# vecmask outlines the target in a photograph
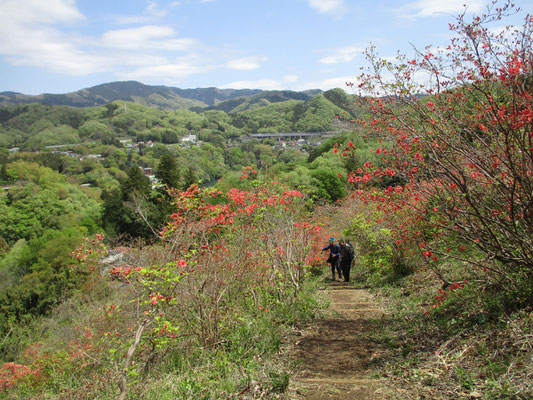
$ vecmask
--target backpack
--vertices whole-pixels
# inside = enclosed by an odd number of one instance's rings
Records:
[[[345,245],[348,251],[350,261],[352,261],[354,259],[355,255],[354,249],[350,242],[346,242]]]

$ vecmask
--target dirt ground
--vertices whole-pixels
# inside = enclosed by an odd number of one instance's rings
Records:
[[[294,356],[299,366],[298,371],[292,379],[289,388],[290,398],[297,400],[359,400],[390,399],[395,398],[380,380],[373,376],[372,361],[379,349],[379,344],[368,339],[368,334],[376,329],[376,320],[382,317],[383,313],[369,292],[363,289],[357,289],[347,283],[330,282],[323,295],[330,301],[330,308],[324,318],[312,322],[301,331],[301,335],[295,343]]]

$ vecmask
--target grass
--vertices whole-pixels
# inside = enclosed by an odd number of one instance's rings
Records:
[[[291,366],[285,356],[280,353],[284,340],[291,332],[294,324],[314,318],[319,306],[315,298],[315,292],[319,284],[318,279],[314,278],[307,283],[294,304],[290,307],[280,307],[269,313],[242,315],[240,324],[234,326],[225,333],[223,343],[211,350],[197,349],[187,352],[186,348],[174,350],[157,370],[153,371],[144,383],[131,389],[130,398],[157,399],[190,399],[239,398],[240,394],[255,398],[265,396],[270,399],[283,399],[289,383]]]
[[[373,339],[383,344],[383,351],[374,362],[378,364],[381,377],[385,377],[398,392],[409,393],[411,399],[442,399],[475,398],[479,395],[482,399],[529,399],[533,397],[533,337],[531,333],[533,326],[533,315],[529,309],[505,313],[502,307],[495,307],[499,299],[492,297],[486,303],[473,284],[465,290],[451,295],[441,306],[431,309],[440,282],[428,280],[427,272],[420,271],[399,280],[395,284],[373,289],[383,300],[389,316],[380,321],[380,326],[373,335]],[[357,285],[365,285],[368,281],[360,280]]]
[[[208,348],[200,346],[194,337],[185,337],[151,362],[146,371],[138,371],[139,375],[128,376],[129,388],[128,399],[223,399],[242,398],[241,394],[250,398],[285,399],[290,377],[290,364],[282,351],[284,342],[296,325],[314,318],[321,306],[316,299],[316,292],[322,282],[316,276],[307,281],[292,305],[281,303],[275,304],[267,311],[257,309],[252,299],[243,296],[241,304],[233,310],[238,316],[233,323],[224,327],[221,341]],[[114,370],[96,364],[66,371],[77,364],[70,363],[67,358],[62,363],[63,372],[56,370],[57,362],[51,362],[42,385],[21,384],[8,392],[0,392],[0,399],[101,399],[116,398],[119,393],[120,362]],[[68,331],[72,326],[90,324],[91,319],[99,315],[111,299],[115,302],[120,302],[121,293],[117,292],[83,303],[73,298],[56,311],[52,317],[42,320],[39,325],[46,334],[41,337],[43,343],[39,351],[46,349],[56,358],[70,339]]]

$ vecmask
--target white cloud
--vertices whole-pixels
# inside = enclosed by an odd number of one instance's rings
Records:
[[[176,1],[169,4],[168,9],[161,9],[157,3],[153,1],[148,1],[145,9],[142,15],[123,16],[119,16],[115,18],[116,22],[123,25],[126,24],[145,24],[156,21],[167,16],[170,8],[179,6],[181,3]]]
[[[297,90],[316,89],[327,90],[335,88],[341,88],[346,90],[347,86],[346,85],[347,82],[352,82],[355,80],[354,76],[341,76],[337,77],[333,77],[327,78],[321,80],[309,81],[302,84]]]
[[[309,6],[315,9],[321,13],[335,13],[341,11],[344,7],[344,0],[308,0]]]
[[[111,73],[120,78],[154,80],[167,82],[171,80],[175,83],[177,79],[210,70],[214,63],[208,54],[196,54],[205,47],[195,39],[179,37],[173,28],[169,26],[144,25],[140,27],[107,31],[100,37],[91,37],[62,32],[62,28],[69,23],[82,21],[86,17],[76,8],[74,0],[0,0],[0,54],[5,61],[17,66],[26,66],[43,68],[49,71],[77,76],[103,72]],[[151,1],[148,5],[148,11],[155,14],[159,12],[156,4]]]
[[[247,80],[239,81],[232,82],[222,86],[219,88],[244,89],[252,89],[275,90],[281,90],[283,87],[281,82],[276,80],[268,79],[263,79],[261,80],[251,81]]]
[[[0,3],[0,21],[4,24],[35,24],[49,24],[57,22],[69,22],[84,19],[83,14],[76,8],[74,0],[47,0],[46,2],[38,0],[2,0]]]
[[[327,56],[320,59],[319,61],[324,64],[335,64],[349,62],[353,60],[357,55],[365,49],[355,46],[348,46],[346,47],[340,48],[336,50],[333,55]]]
[[[133,50],[148,49],[155,49],[171,51],[183,51],[195,47],[197,44],[195,40],[187,38],[175,38],[176,34],[172,27],[162,26],[148,25],[136,28],[115,30],[109,31],[104,34],[101,41],[103,46],[108,47]]]
[[[78,48],[76,42],[79,38],[75,35],[66,35],[60,32],[54,25],[59,24],[68,24],[85,19],[82,13],[76,8],[74,0],[50,0],[45,2],[38,0],[5,0],[0,2],[0,52],[7,61],[15,65],[26,65],[43,67],[55,72],[67,72],[72,75],[80,75],[103,70],[105,66],[105,58]]]
[[[298,75],[287,75],[283,76],[283,82],[288,83],[294,83],[298,81],[300,79]]]
[[[155,17],[161,18],[167,15],[168,11],[166,10],[160,9],[158,3],[152,1],[147,3],[146,12],[151,15]]]
[[[165,64],[158,63],[154,65],[144,66],[130,71],[126,71],[117,73],[117,77],[120,79],[129,80],[141,80],[145,82],[175,84],[182,79],[195,74],[208,72],[212,67],[196,64],[190,60],[186,59],[182,59],[174,62],[169,62]]]
[[[422,17],[436,16],[440,14],[450,14],[454,15],[462,12],[465,8],[465,3],[469,12],[478,12],[482,11],[488,0],[417,0],[406,5],[398,10],[403,17],[411,18]]]
[[[226,65],[229,69],[240,70],[254,70],[260,68],[260,62],[268,60],[267,57],[247,57],[228,61]]]

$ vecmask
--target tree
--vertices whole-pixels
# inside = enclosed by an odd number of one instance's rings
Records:
[[[164,214],[166,207],[161,205],[158,201],[160,194],[151,190],[150,181],[139,167],[132,167],[128,169],[128,178],[121,185],[119,190],[113,190],[110,192],[104,191],[102,195],[104,202],[104,225],[109,235],[127,234],[134,237],[150,238],[154,233],[153,229],[156,229],[163,224],[166,216]]]
[[[343,138],[341,137],[336,136],[327,139],[321,144],[313,149],[309,155],[308,160],[309,163],[313,162],[313,161],[321,155],[331,150],[336,143],[342,142]]]
[[[111,118],[113,115],[114,111],[116,111],[119,107],[119,105],[115,103],[109,103],[105,105],[105,110],[103,114],[103,118]]]
[[[122,195],[123,199],[127,200],[132,198],[132,196],[141,195],[147,195],[150,191],[150,181],[144,174],[140,167],[135,166],[129,168],[127,172],[129,178],[121,185]]]
[[[193,167],[189,166],[186,171],[184,178],[184,182],[183,187],[185,190],[195,183],[197,183],[198,178],[196,173]]]
[[[0,237],[0,257],[9,251],[9,246],[5,239],[1,236]]]
[[[178,143],[179,141],[176,131],[175,131],[167,129],[163,132],[162,137],[162,142],[166,144],[171,144]]]
[[[398,243],[416,242],[415,246],[422,249],[429,265],[438,271],[439,260],[453,258],[472,267],[464,272],[505,293],[507,300],[513,304],[530,304],[533,298],[533,213],[531,209],[533,202],[533,95],[532,91],[533,57],[533,18],[527,16],[521,30],[511,27],[497,32],[487,26],[513,12],[513,4],[507,0],[500,8],[495,2],[488,12],[467,22],[464,12],[450,28],[458,34],[444,52],[436,52],[428,47],[411,59],[400,57],[396,63],[379,59],[373,48],[369,50],[370,71],[360,77],[359,87],[372,95],[365,100],[376,115],[366,124],[381,136],[394,138],[394,148],[388,152],[383,145],[375,150],[386,158],[388,168],[378,168],[370,162],[366,164],[362,174],[350,177],[352,181],[371,182],[393,176],[401,176],[409,183],[389,187],[383,193],[364,196],[366,200],[379,200],[382,211],[405,212],[416,226],[408,235],[398,227]],[[429,77],[429,85],[421,85],[413,79],[422,72]]]
[[[157,167],[155,172],[155,176],[160,180],[163,185],[174,188],[178,188],[180,183],[180,175],[177,163],[175,157],[170,154],[165,154],[160,157],[159,163]]]
[[[6,164],[2,164],[0,168],[0,182],[8,182],[9,178],[7,171]]]
[[[344,183],[334,171],[329,169],[317,169],[311,171],[312,183],[313,191],[312,189],[312,194],[320,199],[331,201],[336,201],[342,198],[346,195],[346,191]]]
[[[114,137],[114,132],[108,125],[96,120],[90,120],[83,123],[78,130],[80,137],[84,138],[88,138],[92,140],[102,140],[107,137]]]
[[[104,189],[102,193],[103,207],[103,225],[107,235],[112,237],[121,232],[121,223],[123,219],[124,211],[121,191],[118,188],[110,191]]]

